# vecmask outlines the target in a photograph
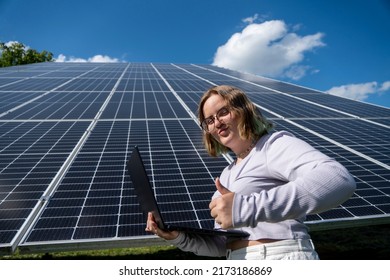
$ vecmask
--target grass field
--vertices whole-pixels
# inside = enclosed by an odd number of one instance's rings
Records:
[[[390,224],[380,225],[314,232],[310,233],[321,259],[328,260],[390,260]],[[155,246],[149,247],[118,249],[97,250],[89,251],[79,251],[39,254],[29,254],[23,255],[16,253],[13,255],[0,257],[0,259],[86,259],[90,260],[97,259],[128,259],[149,260],[200,259],[209,259],[204,257],[198,257],[191,253],[186,253],[170,246]]]

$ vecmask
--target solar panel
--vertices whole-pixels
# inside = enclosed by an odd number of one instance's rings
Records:
[[[214,191],[214,179],[231,160],[230,156],[215,158],[209,157],[202,145],[201,132],[196,120],[198,102],[204,91],[213,85],[230,84],[242,88],[267,117],[276,124],[276,130],[288,130],[346,166],[357,182],[357,189],[353,197],[338,207],[322,213],[308,216],[307,225],[315,229],[390,222],[390,179],[389,142],[390,109],[329,95],[316,90],[257,76],[237,72],[209,65],[133,63],[41,63],[0,69],[0,251],[7,254],[18,248],[22,251],[70,250],[76,248],[99,248],[155,244],[161,240],[144,232],[146,218],[139,207],[125,164],[134,145],[138,145],[157,197],[168,220],[206,228],[214,225],[207,206]]]

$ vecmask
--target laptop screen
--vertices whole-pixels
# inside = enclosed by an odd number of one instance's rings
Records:
[[[142,160],[137,145],[133,150],[130,158],[127,164],[128,172],[129,172],[134,189],[138,197],[139,202],[142,209],[145,213],[152,212],[157,224],[163,230],[165,226],[160,212],[151,186]]]

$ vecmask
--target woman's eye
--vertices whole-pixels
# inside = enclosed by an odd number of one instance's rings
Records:
[[[220,110],[218,116],[225,116],[229,113],[229,109],[228,111],[225,107],[224,109]]]
[[[208,119],[206,119],[206,124],[209,125],[213,124],[214,120],[210,118]]]

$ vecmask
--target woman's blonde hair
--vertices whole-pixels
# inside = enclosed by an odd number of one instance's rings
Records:
[[[226,102],[231,111],[239,117],[238,129],[241,139],[257,139],[266,134],[273,128],[273,124],[264,117],[262,115],[258,108],[251,102],[243,91],[235,87],[226,85],[219,85],[211,88],[205,92],[200,101],[198,111],[198,119],[201,124],[205,117],[203,111],[204,104],[209,97],[216,94],[222,97]],[[203,142],[207,151],[211,156],[215,157],[223,153],[226,153],[231,150],[217,141],[210,133],[203,131]]]

